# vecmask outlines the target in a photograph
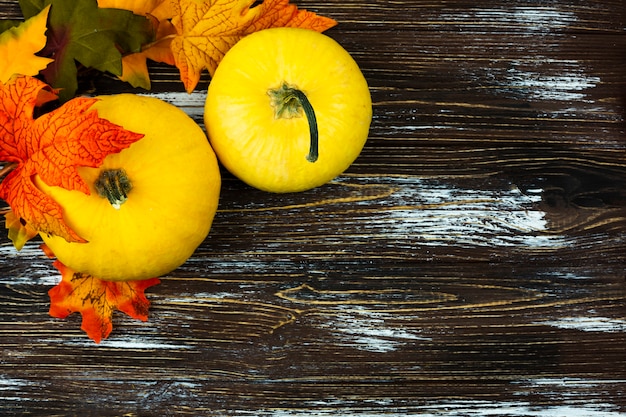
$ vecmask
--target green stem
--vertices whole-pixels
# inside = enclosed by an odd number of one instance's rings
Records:
[[[284,82],[281,87],[276,89],[272,89],[268,91],[272,101],[271,102],[274,109],[276,118],[292,118],[301,116],[301,110],[303,111],[307,119],[309,127],[310,143],[309,152],[306,158],[311,163],[316,162],[319,156],[319,137],[317,121],[314,109],[305,93],[294,87],[290,87]]]
[[[310,162],[316,162],[319,156],[318,144],[319,142],[317,122],[316,116],[313,107],[305,94],[300,90],[294,88],[293,93],[299,101],[305,113],[309,125],[310,141],[310,145],[309,152],[306,158]]]

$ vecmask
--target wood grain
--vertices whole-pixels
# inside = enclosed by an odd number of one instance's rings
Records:
[[[59,320],[49,318],[47,292],[60,278],[33,241],[18,253],[0,236],[0,415],[161,416],[483,416],[626,416],[626,127],[626,5],[624,1],[387,1],[301,1],[297,5],[337,19],[340,25],[327,32],[353,54],[370,84],[375,113],[368,142],[357,162],[331,184],[303,193],[278,196],[251,189],[225,172],[220,206],[211,234],[188,262],[147,291],[152,304],[148,323],[116,315],[113,335],[97,346],[80,331],[80,316]],[[175,69],[154,65],[154,95],[178,105],[201,124],[208,76],[191,96],[184,93]],[[105,94],[134,90],[105,75],[84,86],[85,91]],[[0,18],[19,17],[17,2],[0,0]]]

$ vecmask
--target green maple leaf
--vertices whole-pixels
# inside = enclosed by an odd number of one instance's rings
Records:
[[[153,36],[151,24],[146,17],[136,15],[127,10],[98,8],[97,0],[19,0],[25,19],[36,14],[50,3],[52,5],[48,23],[48,42],[39,55],[54,59],[53,63],[48,66],[42,73],[47,83],[61,89],[60,98],[65,101],[74,96],[78,88],[78,72],[77,63],[88,68],[92,68],[119,76],[122,72],[122,55],[126,53],[139,52],[142,45],[151,41]]]

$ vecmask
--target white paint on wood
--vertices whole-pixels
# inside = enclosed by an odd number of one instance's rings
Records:
[[[475,11],[474,18],[502,27],[522,27],[526,30],[534,34],[567,27],[572,25],[579,19],[575,13],[547,7],[513,7],[509,9],[492,9]]]
[[[179,108],[196,120],[203,120],[204,109],[207,93],[206,91],[193,91],[192,93],[180,92],[156,92],[148,94],[143,94],[146,96],[155,97],[172,104]]]
[[[0,274],[0,284],[11,285],[37,285],[54,286],[60,281],[61,277],[57,270],[52,265],[52,261],[43,252],[40,248],[41,242],[31,241],[23,246],[22,251],[17,251],[12,244],[0,245],[0,264],[6,263],[8,266],[17,258],[29,259],[29,267],[27,271],[17,270],[11,274]]]
[[[522,382],[526,386],[539,388],[552,387],[560,391],[564,389],[581,388],[585,389],[591,387],[599,386],[607,384],[626,384],[626,379],[618,380],[599,380],[579,378],[538,378],[534,379],[530,379]]]
[[[535,323],[550,326],[561,329],[576,330],[587,332],[602,332],[609,333],[626,332],[626,318],[615,318],[596,316],[575,316],[571,317],[565,317],[555,320],[549,320],[537,322]]]
[[[537,205],[541,200],[541,192],[523,194],[516,186],[507,190],[497,189],[466,189],[441,181],[413,177],[414,178],[385,178],[384,182],[390,182],[397,186],[397,190],[384,203],[387,208],[383,207],[375,214],[375,218],[363,224],[362,228],[381,229],[384,234],[391,238],[408,239],[425,246],[443,246],[447,245],[477,247],[552,249],[561,248],[570,244],[563,236],[550,233],[544,211],[538,210]],[[372,178],[371,183],[376,182],[377,178]]]
[[[616,411],[617,407],[611,404],[604,403],[575,406],[566,405],[558,406],[546,406],[538,407],[526,402],[513,402],[467,401],[459,400],[421,407],[412,407],[408,409],[401,407],[394,409],[393,405],[380,411],[371,411],[346,407],[340,408],[332,401],[326,406],[319,404],[317,410],[284,410],[258,411],[253,414],[259,417],[324,417],[347,416],[372,417],[405,417],[409,416],[432,417],[465,417],[469,416],[526,417],[530,416],[537,417],[625,417],[626,413]],[[233,415],[249,415],[246,413],[238,414]]]
[[[24,380],[15,378],[11,378],[4,375],[0,375],[0,391],[11,390],[24,386],[28,386],[31,382]]]
[[[514,66],[508,70],[503,84],[508,88],[516,89],[518,92],[523,92],[528,100],[547,100],[571,102],[572,101],[584,101],[586,96],[583,91],[594,87],[602,81],[599,77],[585,75],[583,68],[573,68],[572,72],[561,74],[546,75],[545,71],[532,71]]]
[[[16,402],[29,400],[20,395],[20,393],[24,388],[24,387],[28,387],[33,385],[32,381],[23,380],[23,379],[14,378],[4,375],[0,375],[0,401],[16,401]]]
[[[420,341],[428,341],[432,338],[423,336],[417,332],[409,331],[389,322],[393,316],[385,313],[368,311],[359,311],[353,306],[351,312],[339,313],[329,317],[320,326],[329,330],[338,341],[337,344],[352,347],[359,350],[377,353],[385,353],[394,351],[408,344],[413,344]]]

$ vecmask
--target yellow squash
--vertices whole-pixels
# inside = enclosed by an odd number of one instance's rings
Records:
[[[179,108],[157,99],[127,94],[104,96],[93,106],[101,117],[132,131],[146,136],[119,153],[108,155],[99,168],[79,168],[80,175],[91,187],[91,195],[49,186],[36,177],[38,187],[52,197],[63,207],[65,222],[89,243],[69,243],[61,237],[42,234],[43,240],[61,262],[76,271],[86,273],[101,279],[118,281],[146,279],[163,275],[184,263],[208,234],[217,208],[221,181],[216,157],[202,129]]]
[[[346,170],[359,155],[367,139],[372,115],[371,97],[367,83],[355,61],[345,49],[330,37],[311,30],[292,28],[275,28],[256,32],[244,38],[229,50],[219,65],[209,85],[204,117],[210,141],[220,161],[232,173],[248,184],[263,190],[275,192],[293,192],[307,190],[324,184]]]

